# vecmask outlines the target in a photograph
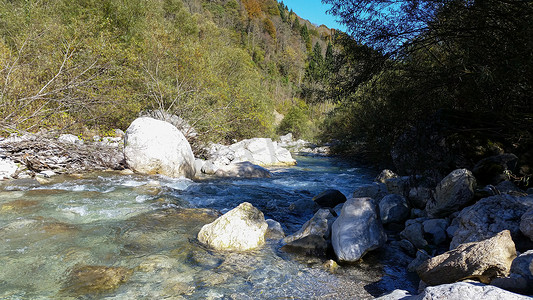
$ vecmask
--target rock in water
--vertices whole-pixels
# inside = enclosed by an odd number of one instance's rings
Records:
[[[335,253],[340,261],[354,262],[358,260],[369,251],[376,249],[383,245],[387,238],[382,226],[377,210],[376,205],[371,198],[352,198],[345,203],[341,211],[340,217],[336,219],[332,226],[332,243]]]
[[[249,202],[244,202],[237,207],[231,210],[211,223],[204,225],[198,234],[198,240],[203,243],[217,250],[241,251],[252,250],[265,244],[265,236],[268,226],[267,222],[265,221],[263,213],[254,207]]]
[[[172,177],[179,177],[184,176],[190,178],[195,177],[195,159],[190,145],[181,132],[175,127],[167,122],[146,117],[142,117],[133,121],[126,132],[124,153],[126,161],[130,168],[137,172],[144,174],[160,174]]]
[[[220,177],[229,177],[252,178],[268,178],[272,177],[272,173],[266,169],[258,165],[255,165],[249,162],[240,162],[238,163],[234,163],[220,167],[214,174],[215,176]]]
[[[444,217],[449,215],[454,212],[458,211],[464,207],[469,205],[474,196],[474,190],[477,182],[471,172],[465,169],[459,169],[452,172],[441,181],[436,188],[435,193],[435,198],[427,202],[426,206],[426,210],[429,216],[436,217]]]
[[[127,282],[133,271],[129,269],[121,267],[93,266],[80,266],[73,269],[69,276],[69,280],[64,290],[76,295],[81,295],[89,293],[95,293],[108,292],[117,288],[121,284]]]
[[[430,285],[435,285],[451,283],[464,279],[475,278],[484,283],[489,283],[494,277],[504,277],[509,275],[512,262],[516,255],[515,245],[508,230],[504,230],[492,238],[479,242],[461,244],[455,249],[438,256],[432,258],[423,263],[417,268],[417,272],[420,278],[426,283]]]
[[[346,196],[339,191],[334,189],[328,189],[314,197],[311,199],[321,207],[324,207],[333,208],[339,204],[346,202],[347,200]]]

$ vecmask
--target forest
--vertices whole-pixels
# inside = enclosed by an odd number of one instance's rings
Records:
[[[455,153],[470,164],[495,152],[511,152],[519,155],[521,168],[515,176],[525,180],[532,175],[533,123],[532,87],[533,73],[533,2],[517,0],[453,1],[323,0],[349,30],[345,34],[300,18],[282,2],[271,0],[150,0],[17,1],[0,0],[0,134],[47,131],[76,133],[83,138],[111,133],[116,128],[124,129],[143,111],[164,110],[182,117],[197,129],[200,143],[225,142],[258,136],[270,137],[291,132],[298,138],[333,144],[336,152],[385,165],[392,164],[393,152],[425,151],[424,144],[440,143],[425,137],[433,135],[427,130],[416,130],[421,147],[402,149],[402,144],[410,146],[405,133],[414,128],[437,128]],[[460,166],[449,162],[449,168]],[[418,167],[404,170],[416,172]]]

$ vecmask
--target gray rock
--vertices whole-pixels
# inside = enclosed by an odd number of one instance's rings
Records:
[[[522,215],[520,223],[520,231],[531,240],[533,241],[533,207],[532,207]]]
[[[387,238],[378,215],[375,202],[369,198],[352,198],[345,203],[339,216],[332,225],[332,244],[336,255],[340,261],[354,262],[358,260],[369,251],[379,248],[384,244]]]
[[[207,159],[201,168],[201,172],[208,175],[214,175],[218,169],[218,168],[212,161],[208,160]]]
[[[260,166],[253,164],[249,162],[241,162],[237,163],[234,163],[227,165],[219,167],[216,171],[214,175],[218,177],[230,177],[253,178],[269,178],[272,176],[271,172],[264,168]]]
[[[424,209],[426,205],[426,203],[433,200],[433,193],[431,189],[430,188],[422,187],[414,187],[410,189],[408,198],[412,206],[413,206],[420,209]]]
[[[248,161],[254,164],[262,166],[284,166],[295,165],[296,161],[292,157],[289,151],[282,147],[278,146],[277,142],[272,142],[271,138],[254,138],[241,141],[228,146],[217,144],[212,144],[208,150],[208,154],[209,160],[213,161],[218,166],[223,166],[228,164]]]
[[[392,171],[388,169],[384,169],[374,180],[376,182],[381,183],[385,183],[385,181],[389,179],[398,177],[399,176]]]
[[[511,273],[509,277],[503,278],[497,278],[492,281],[491,280],[491,284],[510,291],[519,293],[524,294],[533,295],[533,250],[523,253],[513,260],[511,267]]]
[[[425,210],[414,208],[412,208],[410,214],[410,218],[427,218],[427,212]]]
[[[410,241],[406,239],[403,239],[398,242],[398,246],[406,253],[410,256],[413,257],[415,257],[417,253],[417,249],[416,248]]]
[[[414,224],[407,225],[405,229],[400,233],[400,236],[410,241],[416,248],[421,249],[425,248],[428,244],[424,237],[423,225],[420,223],[412,223]]]
[[[324,240],[329,239],[330,235],[330,227],[333,217],[328,209],[319,209],[315,214],[310,220],[303,224],[302,228],[293,234],[284,238],[282,242],[288,243],[305,237],[311,235],[321,236]]]
[[[245,202],[237,207],[229,211],[211,223],[203,226],[198,234],[198,240],[203,243],[217,250],[242,251],[255,249],[265,244],[265,237],[268,225],[264,218],[264,214],[249,203]]]
[[[402,223],[409,217],[410,213],[410,209],[406,199],[402,196],[397,194],[390,194],[381,199],[379,203],[379,207],[380,217],[383,224],[392,223]]]
[[[431,219],[423,222],[424,236],[426,241],[434,245],[439,245],[445,242],[447,238],[446,230],[448,226],[448,222],[444,219]]]
[[[407,196],[409,192],[409,176],[401,176],[403,177],[398,177],[392,178],[385,180],[385,184],[387,188],[388,193],[391,194],[396,194],[404,196]]]
[[[515,245],[508,230],[504,230],[493,237],[479,242],[468,243],[459,245],[454,249],[426,261],[417,268],[417,272],[420,278],[429,285],[436,285],[450,283],[469,278],[470,279],[475,278],[484,283],[488,283],[493,279],[497,277],[504,277],[509,275],[511,264],[516,255]]]
[[[190,178],[195,176],[195,169],[194,156],[190,145],[182,133],[175,127],[169,123],[151,118],[143,117],[133,121],[126,132],[124,154],[127,163],[130,168],[136,172],[144,174],[160,174],[172,177],[179,177],[184,176]]]
[[[327,249],[328,245],[326,240],[322,237],[317,235],[309,235],[293,241],[292,241],[281,247],[281,251],[282,250],[286,252],[293,253],[301,255],[314,256],[325,256]]]
[[[285,234],[283,229],[280,223],[272,219],[267,219],[266,222],[268,226],[265,238],[269,239],[273,239],[277,240],[281,239],[285,237]]]
[[[432,257],[425,251],[423,250],[418,250],[416,253],[416,258],[409,264],[407,268],[408,272],[416,272],[417,268],[429,259]]]
[[[363,185],[359,187],[354,191],[353,196],[355,198],[361,198],[368,197],[373,199],[377,201],[378,203],[386,194],[387,196],[387,188],[385,184],[383,183],[371,183],[373,184],[369,184]]]
[[[83,141],[81,140],[76,136],[72,134],[63,134],[58,137],[58,141],[65,143],[79,144],[83,144]]]
[[[408,292],[409,291],[396,289],[390,293],[374,299],[378,300],[397,300],[408,299],[413,296]]]
[[[513,182],[507,180],[501,182],[495,187],[500,193],[511,194],[517,193],[520,194],[525,194],[521,189],[516,186]]]
[[[490,237],[503,230],[509,230],[514,238],[519,234],[520,228],[520,219],[525,212],[533,205],[533,196],[523,197],[517,197],[509,195],[497,195],[480,200],[475,204],[462,210],[458,216],[453,220],[451,226],[458,226],[453,234],[453,238],[450,245],[450,249],[456,248],[459,244],[483,240]]]
[[[9,178],[13,175],[15,174],[18,169],[18,167],[16,163],[9,159],[4,159],[0,158],[0,180],[4,179],[5,178]]]
[[[476,184],[475,179],[471,172],[465,169],[459,169],[452,172],[441,181],[437,186],[435,190],[435,199],[427,202],[426,206],[426,210],[429,216],[436,217],[444,217],[449,215],[454,212],[461,210],[464,207],[470,204],[474,196],[474,191]]]
[[[458,283],[446,284],[432,287],[428,287],[419,295],[407,299],[418,300],[459,300],[472,299],[495,300],[522,300],[531,299],[530,297],[519,295],[494,286],[477,283],[456,282]]]

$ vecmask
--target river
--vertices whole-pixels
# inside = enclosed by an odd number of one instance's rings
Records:
[[[112,172],[56,176],[43,185],[28,179],[3,182],[0,191],[0,299],[281,299],[370,299],[374,296],[398,288],[413,290],[415,286],[403,269],[395,266],[393,255],[384,250],[369,254],[359,264],[343,265],[334,272],[323,265],[327,259],[298,256],[282,252],[277,241],[269,240],[266,246],[258,250],[245,253],[229,253],[217,252],[207,248],[197,242],[196,235],[203,225],[214,220],[219,211],[223,213],[246,201],[258,208],[269,218],[279,221],[287,234],[293,233],[313,215],[312,197],[326,189],[336,188],[349,197],[357,186],[371,182],[377,172],[335,158],[313,157],[297,157],[298,166],[270,169],[274,177],[266,179],[211,179],[196,181],[155,176],[123,175]]]

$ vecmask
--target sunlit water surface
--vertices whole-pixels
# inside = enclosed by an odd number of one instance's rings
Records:
[[[349,196],[357,186],[371,182],[376,172],[332,158],[298,157],[298,165],[294,167],[270,169],[275,176],[268,179],[213,179],[194,182],[186,179],[174,179],[158,176],[120,175],[116,173],[87,174],[82,176],[58,176],[45,185],[31,180],[21,180],[3,183],[0,190],[0,299],[100,299],[285,299],[363,299],[399,287],[412,288],[403,271],[376,255],[371,255],[360,263],[339,268],[335,273],[323,266],[325,259],[300,257],[282,252],[278,241],[270,240],[262,249],[245,253],[228,253],[212,251],[197,242],[196,236],[201,227],[215,219],[219,211],[223,213],[246,201],[263,211],[266,217],[279,221],[288,235],[293,233],[313,215],[312,197],[325,189],[334,188]]]

